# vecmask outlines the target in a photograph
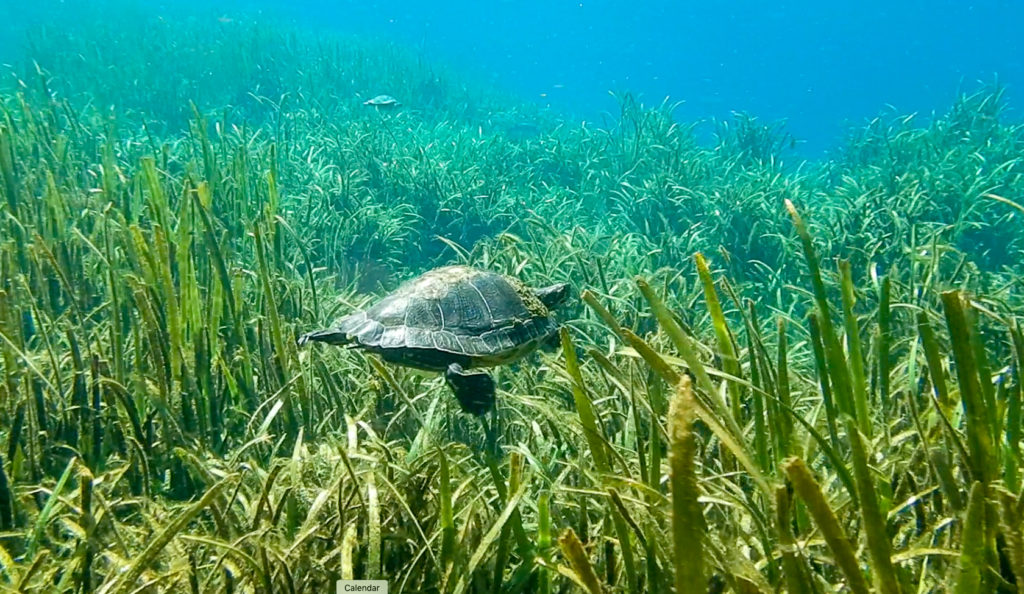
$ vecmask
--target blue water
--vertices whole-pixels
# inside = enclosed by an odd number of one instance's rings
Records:
[[[642,95],[646,103],[658,103],[666,97],[685,102],[678,112],[681,119],[728,118],[731,111],[745,111],[762,119],[787,119],[790,132],[801,140],[804,154],[814,155],[837,145],[848,126],[860,124],[891,105],[901,113],[945,110],[959,91],[975,89],[978,80],[1006,82],[1012,102],[1024,84],[1024,45],[1021,41],[1024,3],[1007,0],[964,2],[949,0],[864,0],[853,2],[735,0],[730,2],[555,0],[426,3],[400,0],[356,3],[320,1],[299,2],[282,13],[322,26],[384,35],[415,44],[431,55],[489,75],[494,82],[529,99],[590,116],[616,108],[608,90],[628,90]]]
[[[634,92],[650,105],[666,99],[684,102],[677,112],[681,121],[729,117],[732,111],[743,111],[765,120],[785,119],[803,154],[812,158],[838,146],[846,130],[894,106],[898,113],[928,113],[948,107],[959,92],[975,90],[979,81],[1005,83],[1012,106],[1024,85],[1024,47],[1019,36],[1024,22],[1024,2],[992,0],[965,3],[949,0],[864,0],[857,2],[757,1],[705,2],[582,0],[463,1],[438,3],[403,0],[354,2],[322,0],[262,1],[202,3],[205,10],[221,10],[226,17],[259,9],[271,24],[276,18],[319,29],[387,38],[418,48],[427,56],[458,67],[520,97],[582,118],[597,119],[617,106],[609,91]],[[53,19],[53,7],[32,14],[12,0],[0,0],[0,13],[16,15],[12,22]],[[174,11],[188,8],[188,1],[136,5],[142,10]],[[0,23],[0,57],[4,57],[5,37]]]

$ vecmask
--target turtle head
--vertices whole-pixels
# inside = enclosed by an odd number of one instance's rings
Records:
[[[566,301],[570,294],[570,285],[567,283],[560,283],[549,286],[533,290],[536,297],[550,310],[554,309],[561,305]]]

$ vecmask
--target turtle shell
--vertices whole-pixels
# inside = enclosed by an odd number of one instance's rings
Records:
[[[352,314],[342,319],[333,331],[337,338],[331,342],[346,343],[379,353],[386,361],[431,371],[444,371],[452,362],[467,367],[487,367],[511,362],[529,353],[558,331],[548,309],[530,289],[514,278],[494,272],[462,266],[449,266],[430,271],[404,284],[391,294],[367,309]]]

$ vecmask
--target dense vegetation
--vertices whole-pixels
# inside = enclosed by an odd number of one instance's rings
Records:
[[[671,104],[648,107],[625,95],[607,125],[573,122],[475,87],[397,47],[213,18],[169,19],[122,15],[121,19],[36,30],[0,101],[0,588],[15,591],[331,591],[334,579],[386,577],[394,591],[822,592],[1015,591],[1024,576],[1024,498],[1021,494],[1021,279],[1024,128],[1007,120],[1001,88],[985,87],[928,121],[889,113],[851,132],[842,156],[821,164],[796,164],[785,129],[743,115],[721,125],[711,147],[673,119]],[[442,383],[343,349],[296,349],[294,337],[338,317],[431,266],[462,261],[518,275],[534,286],[568,280],[581,298],[563,312],[562,349],[499,371],[499,450],[487,449],[480,421],[462,414]],[[361,101],[384,91],[400,97],[399,110],[376,110]]]

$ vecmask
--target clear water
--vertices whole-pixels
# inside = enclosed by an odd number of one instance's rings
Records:
[[[785,119],[803,154],[814,158],[840,145],[845,131],[893,107],[896,113],[929,113],[946,108],[958,93],[997,80],[1006,85],[1012,107],[1024,81],[1024,47],[1019,33],[1024,22],[1024,3],[1005,0],[962,2],[951,0],[865,0],[858,2],[815,2],[808,0],[704,2],[657,0],[634,2],[607,0],[558,1],[526,0],[424,2],[403,0],[351,2],[323,0],[141,3],[125,1],[111,4],[110,19],[149,11],[166,14],[217,13],[228,19],[261,11],[267,23],[286,22],[317,30],[373,37],[398,42],[517,96],[581,118],[596,119],[618,107],[608,91],[635,93],[648,104],[680,100],[679,120],[725,119],[738,110],[768,121]],[[71,18],[80,5],[71,1],[28,5],[2,0],[0,12],[9,16],[0,26],[0,58],[16,60],[20,32],[28,25]]]

